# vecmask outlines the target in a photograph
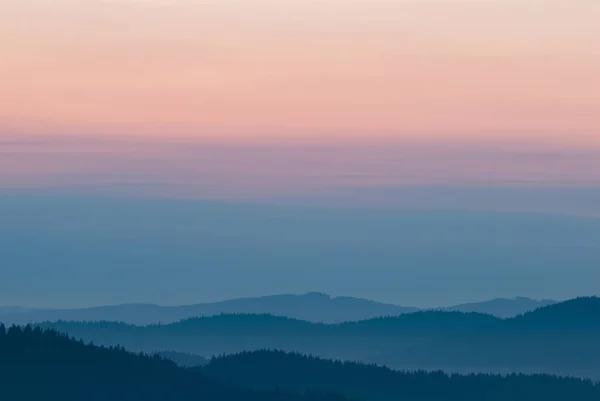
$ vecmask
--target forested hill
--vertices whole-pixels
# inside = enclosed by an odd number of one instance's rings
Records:
[[[521,401],[542,400],[546,401],[585,400],[600,400],[600,385],[585,380],[544,375],[512,375],[504,376],[484,374],[458,375],[450,375],[440,372],[400,372],[377,366],[327,360],[295,354],[289,354],[279,351],[256,351],[215,358],[206,366],[198,369],[206,374],[232,384],[242,385],[258,389],[273,389],[278,388],[299,391],[311,390],[336,393],[363,400],[376,401],[416,400],[423,401],[445,400],[470,401]]]
[[[174,363],[156,356],[136,355],[119,348],[104,348],[76,341],[54,331],[28,327],[12,327],[8,331],[0,325],[0,388],[2,399],[25,401],[51,400],[72,401],[191,400],[214,401],[338,401],[352,400],[375,401],[527,401],[538,399],[546,401],[595,401],[600,399],[600,386],[589,381],[540,375],[513,375],[506,377],[487,375],[446,375],[442,373],[398,372],[383,368],[352,363],[342,363],[280,352],[262,351],[215,358],[207,366],[189,369],[179,368]]]
[[[215,355],[262,349],[273,349],[305,353],[327,358],[372,362],[400,369],[440,369],[459,372],[533,372],[563,374],[600,378],[600,298],[592,297],[576,299],[546,307],[511,319],[502,319],[482,314],[438,311],[418,312],[399,316],[333,325],[319,324],[268,315],[222,315],[187,320],[167,325],[136,326],[110,322],[55,322],[42,325],[102,345],[121,345],[133,351],[157,352],[172,351],[209,357]]]
[[[107,401],[157,400],[188,401],[193,400],[214,401],[345,401],[342,396],[316,394],[304,395],[297,393],[277,391],[256,391],[243,389],[223,384],[201,373],[177,367],[174,363],[155,356],[134,355],[120,348],[103,348],[76,341],[50,330],[13,327],[7,331],[4,326],[0,326],[0,398],[4,400],[35,401],[44,400],[79,401]]]

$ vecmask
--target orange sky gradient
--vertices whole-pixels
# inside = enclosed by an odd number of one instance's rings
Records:
[[[123,135],[163,138],[184,137],[219,139],[340,139],[459,140],[557,142],[564,146],[600,146],[600,2],[593,0],[412,1],[404,0],[327,0],[203,0],[141,1],[125,0],[0,0],[0,136],[56,134]]]

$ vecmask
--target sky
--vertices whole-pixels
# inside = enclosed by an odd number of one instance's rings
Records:
[[[127,135],[161,138],[186,137],[215,140],[300,139],[352,139],[521,141],[555,143],[559,146],[600,147],[600,4],[593,0],[468,0],[352,0],[305,1],[301,0],[2,0],[0,7],[0,75],[3,81],[0,96],[0,135],[48,134]]]
[[[597,294],[600,277],[600,219],[556,214],[397,210],[215,202],[192,200],[129,198],[56,194],[52,196],[0,196],[0,305],[17,305],[33,307],[77,307],[135,302],[177,305],[262,295],[319,291],[338,296],[355,296],[403,305],[431,307],[503,297],[523,296],[563,300],[579,296]]]
[[[150,141],[144,139],[61,137],[0,139],[0,194],[74,194],[147,198],[203,200],[321,206],[326,205],[421,209],[444,209],[556,213],[600,217],[600,150],[567,148],[517,143],[490,146],[479,143],[457,142],[361,142],[260,142],[256,143],[185,141]]]
[[[121,302],[187,303],[269,293],[319,291],[425,306],[474,301],[493,296],[531,296],[559,298],[593,294],[600,264],[600,8],[598,0],[84,0],[0,0],[0,267],[0,304],[71,306]]]
[[[92,188],[97,192],[134,192],[145,195],[227,199],[297,197],[360,188],[439,186],[597,188],[600,178],[600,4],[592,0],[415,1],[403,0],[243,0],[137,0],[1,0],[0,5],[0,153],[0,189]],[[548,211],[592,213],[577,201],[569,207],[547,207]]]

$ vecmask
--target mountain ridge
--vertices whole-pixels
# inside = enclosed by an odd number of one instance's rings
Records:
[[[400,369],[436,369],[515,372],[538,370],[547,373],[589,372],[586,376],[600,377],[600,324],[597,319],[590,323],[590,317],[600,316],[600,297],[585,297],[549,306],[512,318],[505,319],[473,312],[423,311],[391,317],[382,317],[361,321],[336,324],[314,323],[280,316],[245,314],[225,314],[208,317],[193,318],[166,325],[138,326],[112,322],[65,322],[43,323],[42,327],[52,328],[100,345],[121,345],[134,351],[154,352],[173,351],[206,357],[263,349],[278,349],[283,351],[304,353],[326,358],[381,364]],[[582,307],[586,312],[578,313]]]
[[[512,298],[500,298],[474,303],[461,304],[453,306],[428,309],[402,306],[360,298],[345,296],[334,297],[324,293],[311,292],[303,294],[286,294],[240,298],[210,303],[174,306],[162,306],[154,304],[138,303],[112,305],[75,309],[44,309],[40,310],[20,309],[0,309],[0,318],[8,324],[24,324],[63,320],[80,321],[95,321],[99,320],[116,321],[139,325],[158,324],[167,324],[193,317],[209,316],[221,314],[247,313],[254,314],[270,314],[289,317],[313,322],[338,323],[349,321],[359,321],[377,317],[394,316],[432,309],[453,311],[486,313],[501,317],[512,317],[540,307],[547,306],[557,302],[549,300],[538,300],[522,297]]]

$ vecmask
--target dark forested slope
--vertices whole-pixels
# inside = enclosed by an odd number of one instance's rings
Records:
[[[344,401],[342,396],[311,394],[306,396],[278,391],[253,391],[226,385],[201,373],[177,367],[174,363],[155,356],[134,355],[118,348],[109,349],[84,344],[50,330],[13,327],[6,331],[4,326],[0,326],[0,399],[26,401],[34,400],[89,401],[173,400],[234,401]]]
[[[248,386],[257,389],[273,389],[278,388],[299,391],[310,389],[314,391],[331,392],[370,401],[386,401],[409,400],[431,401],[435,400],[486,401],[577,400],[600,400],[600,385],[585,380],[542,375],[512,375],[504,376],[484,374],[458,375],[448,375],[441,372],[400,372],[377,366],[327,360],[276,351],[256,351],[215,358],[207,366],[198,369],[206,374],[232,384]]]
[[[0,389],[3,399],[9,400],[114,401],[146,400],[261,401],[343,401],[347,399],[370,401],[527,401],[534,399],[549,401],[577,400],[590,401],[600,399],[600,386],[589,381],[540,375],[511,375],[507,377],[488,375],[447,375],[440,372],[398,372],[385,368],[354,363],[344,363],[276,351],[259,351],[215,358],[206,366],[187,369],[177,367],[174,363],[157,356],[136,355],[119,348],[104,348],[76,341],[54,331],[29,327],[13,327],[8,330],[0,325]]]

